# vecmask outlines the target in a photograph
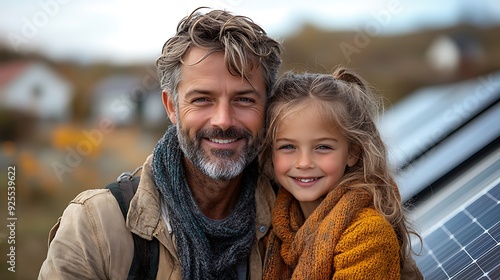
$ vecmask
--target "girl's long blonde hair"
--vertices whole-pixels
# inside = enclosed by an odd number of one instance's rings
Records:
[[[393,226],[400,242],[400,252],[402,266],[410,255],[411,249],[410,234],[419,235],[408,227],[404,208],[399,191],[388,166],[387,157],[387,149],[380,135],[375,122],[381,109],[381,102],[368,86],[366,82],[356,74],[344,68],[340,68],[331,75],[306,73],[302,74],[286,73],[276,84],[268,104],[266,127],[268,131],[260,158],[262,172],[261,183],[266,184],[271,181],[275,183],[272,162],[272,153],[274,140],[279,126],[287,116],[301,111],[306,108],[312,108],[321,114],[323,123],[328,127],[340,129],[348,140],[351,147],[355,145],[359,148],[359,158],[355,166],[348,168],[337,187],[353,189],[363,189],[372,195],[374,208]]]

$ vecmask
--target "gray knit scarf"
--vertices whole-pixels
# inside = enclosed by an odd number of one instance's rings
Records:
[[[257,165],[255,161],[245,168],[241,182],[242,192],[235,208],[229,216],[222,220],[213,220],[206,217],[198,207],[188,187],[182,163],[182,153],[179,145],[176,126],[171,126],[160,140],[154,149],[152,166],[154,180],[166,203],[175,238],[182,271],[183,279],[237,279],[236,269],[239,265],[246,264],[249,258],[251,248],[255,235],[255,194]]]

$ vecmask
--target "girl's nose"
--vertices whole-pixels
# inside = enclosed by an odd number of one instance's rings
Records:
[[[314,162],[310,154],[310,153],[304,151],[299,153],[298,158],[296,163],[296,167],[300,169],[314,168]]]

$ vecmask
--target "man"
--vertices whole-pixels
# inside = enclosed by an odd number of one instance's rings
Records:
[[[138,189],[130,204],[126,222],[113,195],[106,189],[89,190],[80,194],[71,202],[50,234],[48,255],[40,270],[39,279],[126,279],[134,254],[134,244],[131,232],[147,240],[155,238],[159,241],[159,261],[156,279],[260,279],[262,274],[263,237],[271,225],[270,212],[274,202],[273,189],[257,185],[257,166],[255,158],[263,141],[266,101],[279,70],[281,45],[268,37],[262,29],[246,17],[234,16],[224,11],[216,10],[203,14],[197,10],[179,23],[176,34],[166,42],[157,63],[162,91],[162,100],[173,126],[169,128],[144,165]]]

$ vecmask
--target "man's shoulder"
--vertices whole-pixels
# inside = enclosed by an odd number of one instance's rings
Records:
[[[91,189],[83,191],[76,196],[70,203],[77,204],[86,204],[103,200],[115,199],[109,189],[103,188],[99,189]]]

